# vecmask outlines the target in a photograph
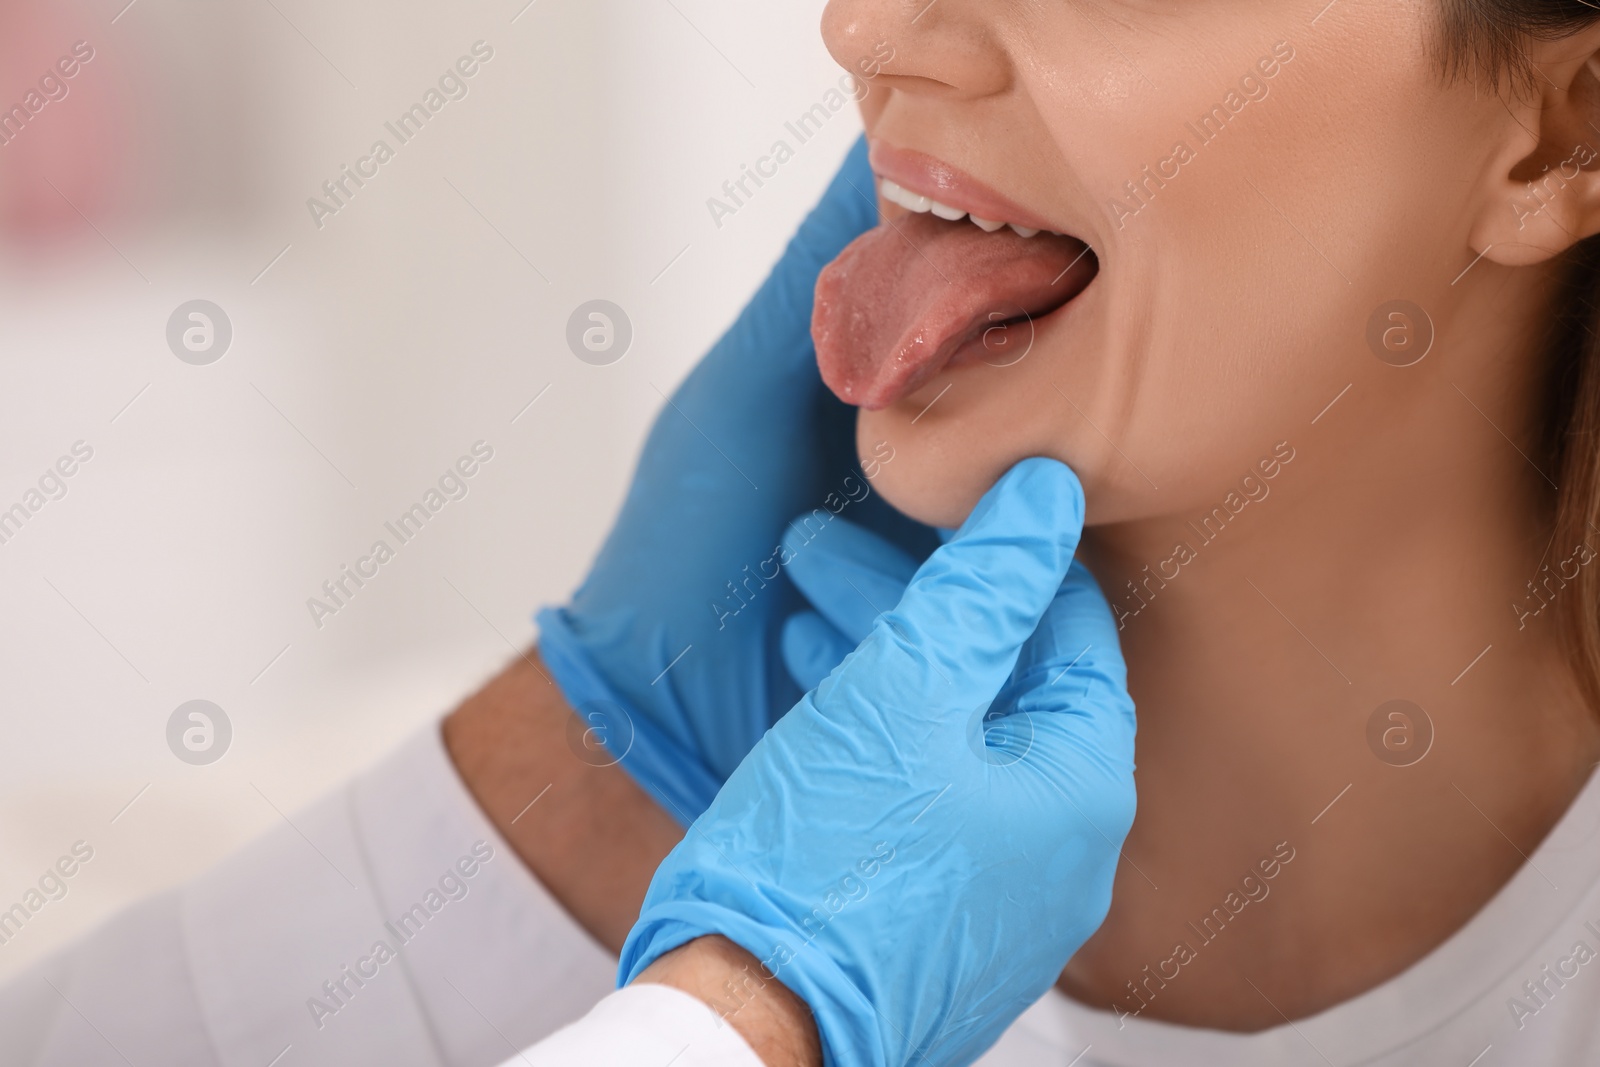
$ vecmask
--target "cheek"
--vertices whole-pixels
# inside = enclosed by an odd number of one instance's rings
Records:
[[[1041,354],[1051,380],[1019,380],[1008,404],[994,404],[966,436],[978,456],[1018,458],[1013,443],[1058,457],[1075,467],[1088,493],[1091,521],[1119,521],[1205,505],[1278,440],[1308,434],[1311,420],[1344,389],[1389,371],[1368,348],[1364,332],[1375,309],[1398,295],[1446,315],[1451,305],[1450,281],[1471,258],[1461,223],[1469,165],[1457,164],[1472,136],[1445,108],[1426,106],[1440,95],[1429,58],[1414,41],[1425,40],[1419,15],[1391,15],[1382,56],[1369,44],[1308,41],[1270,78],[1264,99],[1235,98],[1219,134],[1198,126],[1270,49],[1274,35],[1227,31],[1204,60],[1173,54],[1157,65],[1186,75],[1161,79],[1172,91],[1157,98],[1134,90],[1117,109],[1084,110],[1055,85],[1034,87],[1051,138],[1073,160],[1079,199],[1097,204],[1101,274],[1072,310],[1077,323]],[[1060,392],[1043,441],[1038,437],[1038,390]],[[1180,141],[1191,149],[1187,162],[1162,167]]]
[[[1372,0],[1345,0],[1347,10],[1383,24],[1382,43],[1312,38],[1298,21],[1264,35],[1256,25],[1210,25],[1211,49],[1169,48],[1153,35],[1138,58],[1168,72],[1162,94],[1132,77],[1087,83],[1059,71],[1110,69],[1087,54],[1073,64],[1073,40],[1036,42],[1054,58],[1029,68],[1053,73],[1027,85],[1042,136],[1070,161],[1053,196],[1102,253],[1100,275],[1024,362],[1009,368],[955,367],[890,410],[862,413],[858,426],[863,454],[887,440],[897,456],[875,479],[875,488],[904,512],[933,525],[956,526],[999,475],[1023,457],[1043,454],[1069,463],[1085,484],[1091,524],[1136,519],[1208,506],[1277,441],[1307,436],[1312,420],[1348,385],[1364,391],[1389,369],[1368,350],[1364,332],[1375,307],[1399,296],[1448,314],[1452,280],[1471,257],[1460,224],[1470,160],[1452,165],[1472,139],[1426,103],[1440,94],[1423,48],[1425,16]],[[1195,127],[1281,37],[1300,47],[1266,84],[1268,95],[1242,103],[1213,140]],[[1129,187],[1148,167],[1168,174],[1131,200]],[[1183,140],[1194,155],[1177,169],[1159,167]]]

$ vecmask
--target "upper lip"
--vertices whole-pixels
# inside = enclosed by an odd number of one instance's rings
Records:
[[[922,152],[898,147],[875,139],[869,147],[869,163],[878,177],[887,178],[913,192],[981,218],[1014,223],[1035,229],[1060,232],[1060,227],[949,163]]]

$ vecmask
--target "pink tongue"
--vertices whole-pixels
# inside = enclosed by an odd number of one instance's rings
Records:
[[[889,406],[942,370],[962,347],[982,337],[985,330],[1007,319],[1047,315],[1083,290],[1098,266],[1078,240],[1044,233],[1026,240],[1007,228],[989,235],[966,219],[951,223],[925,212],[879,226],[853,241],[819,276],[811,329],[823,380],[843,401],[872,410]]]

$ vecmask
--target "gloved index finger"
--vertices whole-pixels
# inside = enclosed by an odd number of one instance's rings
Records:
[[[985,495],[951,541],[937,549],[919,569],[898,605],[881,617],[868,639],[817,696],[827,700],[826,689],[839,687],[873,707],[902,707],[909,698],[930,711],[966,711],[990,702],[1006,682],[1021,649],[1060,588],[1081,536],[1085,504],[1079,480],[1065,465],[1050,459],[1030,458],[1014,466]]]
[[[790,578],[815,611],[847,637],[852,649],[868,635],[880,614],[897,605],[918,568],[918,561],[892,542],[843,518],[834,519],[810,541],[804,540],[800,530],[805,526],[803,517],[786,528],[783,545],[794,556],[787,569]]]

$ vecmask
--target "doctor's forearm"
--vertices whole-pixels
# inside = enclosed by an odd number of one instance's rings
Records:
[[[767,1067],[821,1067],[823,1059],[819,1034],[813,1017],[805,1001],[769,973],[753,954],[721,936],[700,937],[664,954],[637,976],[636,982],[670,985],[703,1000],[719,1017],[733,1026]]]
[[[617,766],[592,766],[567,741],[577,720],[558,689],[545,679],[536,651],[530,650],[458,707],[443,723],[444,743],[460,775],[481,808],[528,867],[577,922],[610,951],[617,952],[636,918],[650,879],[662,858],[682,836],[682,829]]]
[[[660,862],[682,836],[682,829],[617,766],[595,767],[580,757],[567,740],[577,719],[557,688],[545,680],[535,651],[529,651],[457,708],[443,723],[444,743],[465,784],[491,821],[548,890],[597,941],[616,953],[636,918],[648,884]],[[768,1067],[821,1064],[816,1028],[803,1001],[773,979],[764,979],[754,957],[722,938],[701,938],[661,958],[638,981],[674,986],[702,1000],[735,1028]]]

